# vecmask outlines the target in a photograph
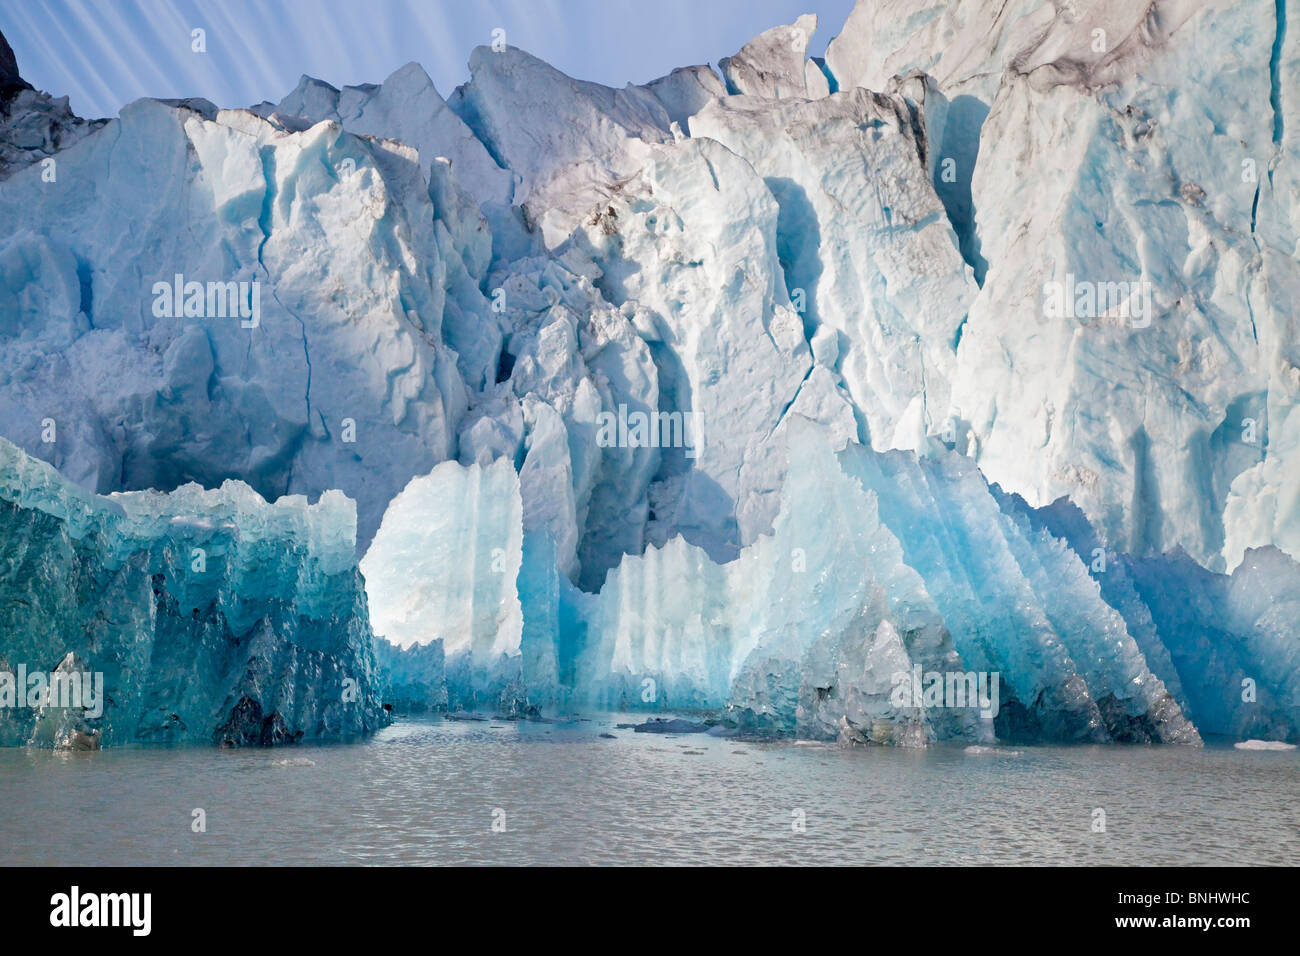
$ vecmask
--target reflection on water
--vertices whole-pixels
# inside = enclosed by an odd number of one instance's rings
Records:
[[[743,742],[702,735],[643,735],[614,727],[620,717],[602,717],[565,723],[403,721],[361,744],[254,751],[123,749],[77,755],[0,749],[0,862],[8,864],[317,864],[612,863],[1015,864],[1292,864],[1300,850],[1300,751],[1247,751],[1230,747],[1019,747],[1016,751],[968,753],[958,744],[918,752],[889,749],[847,750],[825,744]],[[194,809],[205,810],[207,833],[191,832]],[[1092,832],[1097,808],[1105,811],[1105,832]]]

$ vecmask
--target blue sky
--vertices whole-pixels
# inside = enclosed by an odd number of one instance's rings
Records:
[[[306,73],[338,85],[380,81],[406,61],[421,62],[444,96],[467,78],[467,55],[474,46],[491,42],[493,29],[504,28],[506,42],[537,55],[572,76],[618,86],[651,79],[679,66],[718,61],[770,26],[792,22],[800,13],[815,12],[821,18],[811,51],[819,56],[850,12],[854,0],[421,0],[174,0],[6,0],[0,7],[0,27],[13,48],[25,80],[53,94],[69,96],[75,112],[90,117],[115,115],[122,105],[142,96],[166,97],[203,96],[222,106],[247,106],[265,99],[278,100]],[[191,29],[205,29],[207,53],[191,52]]]

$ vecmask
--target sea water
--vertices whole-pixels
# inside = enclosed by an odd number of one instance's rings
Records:
[[[1070,864],[1293,864],[1300,852],[1300,751],[1252,751],[1212,742],[1205,746],[967,747],[948,743],[921,750],[727,739],[701,733],[651,734],[617,726],[643,717],[609,715],[551,723],[495,720],[402,720],[362,743],[273,749],[119,748],[87,753],[59,753],[13,748],[0,750],[0,864]]]

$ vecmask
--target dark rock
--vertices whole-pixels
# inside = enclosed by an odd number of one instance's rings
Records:
[[[0,32],[0,99],[7,99],[13,94],[25,89],[32,89],[31,85],[22,79],[19,72],[15,54],[4,36]]]
[[[244,695],[234,706],[227,719],[217,730],[213,741],[222,747],[269,746],[297,743],[303,736],[303,731],[290,728],[281,713],[277,710],[264,717],[262,704],[257,700]]]

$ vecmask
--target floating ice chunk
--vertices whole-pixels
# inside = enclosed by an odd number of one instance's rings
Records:
[[[676,718],[669,719],[661,718],[653,718],[641,724],[622,724],[616,725],[621,729],[631,729],[636,733],[671,734],[684,734],[705,733],[710,729],[707,724]]]

